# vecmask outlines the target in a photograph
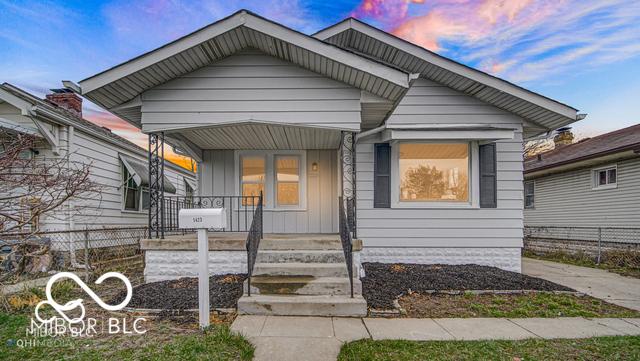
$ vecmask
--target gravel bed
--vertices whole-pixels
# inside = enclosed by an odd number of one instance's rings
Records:
[[[132,297],[128,307],[135,308],[150,309],[179,310],[198,309],[198,278],[181,278],[177,280],[162,281],[144,284],[134,288]],[[235,308],[237,305],[237,300],[243,295],[243,282],[246,278],[246,274],[227,274],[211,276],[209,281],[210,295],[210,308]],[[126,291],[114,297],[112,304],[116,304],[122,301],[126,295]]]
[[[474,265],[439,265],[363,263],[366,277],[362,278],[363,294],[369,307],[377,309],[390,309],[394,307],[393,301],[410,291],[418,293],[435,290],[525,290],[548,291],[575,291],[569,288],[542,279],[504,270],[494,267]]]

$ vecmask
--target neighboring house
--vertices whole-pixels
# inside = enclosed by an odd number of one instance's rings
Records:
[[[556,143],[555,149],[527,159],[524,172],[525,226],[592,227],[640,227],[640,124],[594,137],[581,140],[573,144]],[[563,139],[561,134],[555,138]]]
[[[82,99],[74,93],[63,90],[55,90],[43,100],[10,84],[5,83],[0,86],[0,127],[30,134],[42,139],[41,146],[33,150],[31,155],[37,160],[70,156],[70,161],[90,165],[91,180],[97,183],[99,194],[93,195],[88,199],[77,199],[60,207],[43,219],[38,220],[38,228],[43,231],[69,230],[140,226],[148,226],[148,188],[149,172],[147,166],[148,151],[104,128],[82,118]],[[196,187],[196,178],[194,173],[172,163],[166,161],[165,182],[165,191],[170,194],[183,195],[193,193]],[[69,207],[83,208],[76,213]]]
[[[353,19],[349,19],[309,36],[243,10],[168,44],[79,82],[64,84],[147,133],[164,133],[168,141],[198,161],[199,195],[265,195],[263,233],[338,233],[339,195],[355,192],[357,237],[363,241],[362,261],[437,263],[478,263],[520,272],[520,253],[523,242],[523,139],[565,126],[578,120],[576,109],[456,62]],[[355,135],[356,151],[352,158],[342,156],[350,146],[349,135]]]

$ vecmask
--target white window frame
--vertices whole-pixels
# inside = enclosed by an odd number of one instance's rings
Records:
[[[479,208],[479,166],[478,141],[465,139],[452,139],[448,140],[423,140],[391,141],[391,208],[411,208],[434,209],[467,208]],[[404,143],[415,144],[415,143],[432,144],[440,144],[465,143],[469,145],[469,167],[468,171],[469,181],[469,200],[465,202],[441,201],[427,201],[405,202],[400,201],[400,185],[399,162],[399,145]]]
[[[127,187],[126,183],[122,182],[120,187],[121,199],[121,212],[126,213],[145,213],[148,211],[148,207],[146,210],[143,207],[143,199],[144,187],[137,187],[139,193],[138,198],[138,202],[136,210],[126,208],[126,199],[125,194]],[[121,160],[120,161],[121,175],[121,179],[124,179],[124,174],[129,171],[125,166]],[[146,188],[147,193],[149,188]]]
[[[307,193],[306,189],[307,177],[307,159],[305,150],[236,150],[234,153],[235,163],[235,194],[241,195],[241,158],[244,156],[261,156],[265,158],[265,195],[264,211],[306,211],[307,203]],[[277,156],[299,156],[299,205],[295,206],[277,206],[277,200],[275,160]]]
[[[613,189],[617,188],[618,181],[619,177],[617,166],[617,164],[609,165],[591,169],[591,176],[592,190],[596,190]],[[603,185],[599,185],[599,172],[606,171],[607,184]],[[608,170],[616,170],[616,183],[609,183],[609,177]]]
[[[535,197],[536,191],[536,185],[534,180],[525,180],[523,183],[523,201],[524,209],[535,209],[535,201],[536,195]],[[533,187],[533,202],[531,206],[527,206],[526,201],[527,198],[526,187],[527,184],[531,184]]]

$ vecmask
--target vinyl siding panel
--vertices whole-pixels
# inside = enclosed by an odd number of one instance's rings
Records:
[[[521,247],[523,234],[523,201],[522,120],[518,117],[451,89],[425,79],[418,79],[390,117],[389,124],[430,124],[457,123],[461,124],[480,123],[495,126],[506,126],[515,128],[515,139],[497,141],[496,155],[497,159],[497,208],[420,208],[412,209],[395,207],[392,199],[392,208],[373,208],[374,143],[379,141],[377,135],[360,140],[357,146],[357,197],[358,237],[362,239],[366,247]],[[477,178],[479,174],[471,174],[471,178]],[[392,178],[399,176],[392,173]]]
[[[75,229],[129,226],[148,226],[148,214],[147,210],[138,212],[122,210],[122,169],[118,154],[121,153],[140,160],[146,163],[146,156],[123,148],[76,129],[74,135],[71,150],[71,160],[80,164],[90,164],[90,179],[96,183],[100,190],[99,194],[94,194],[88,198],[77,198],[73,201],[78,210],[73,218],[73,228]],[[64,230],[70,228],[69,219],[66,207],[62,207],[41,222],[44,230]],[[182,173],[165,166],[165,174],[177,189],[176,195],[185,195],[185,176],[195,180],[195,175],[189,176],[186,171]],[[63,156],[67,150],[67,128],[61,128],[61,146]],[[56,157],[47,149],[42,149],[40,153],[47,157]]]
[[[606,163],[591,168],[587,168],[549,175],[534,179],[535,185],[535,209],[524,209],[525,225],[532,226],[587,226],[592,227],[603,226],[636,227],[640,226],[640,157],[611,163]],[[617,188],[596,190],[592,189],[592,169],[617,163]]]
[[[263,219],[264,232],[269,233],[336,233],[338,229],[337,201],[338,193],[338,173],[337,156],[335,150],[306,150],[307,173],[306,178],[306,208],[302,210],[273,210],[268,208],[264,208]],[[202,196],[238,195],[236,188],[239,182],[236,176],[236,159],[234,150],[204,150],[203,159],[199,169],[199,189]],[[234,225],[239,221],[239,226],[244,227],[244,215],[235,218]],[[318,171],[312,172],[312,165],[315,161],[319,165]],[[265,197],[274,197],[271,193]]]
[[[142,122],[144,131],[148,131],[175,127],[178,122],[183,127],[213,125],[218,123],[249,120],[356,130],[360,129],[360,90],[289,63],[259,52],[249,50],[229,57],[172,80],[147,91],[142,94]]]

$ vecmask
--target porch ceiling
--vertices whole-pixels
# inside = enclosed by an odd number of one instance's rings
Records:
[[[262,149],[277,150],[300,149],[338,149],[342,131],[333,129],[288,126],[258,123],[242,123],[219,126],[188,129],[180,131],[181,136],[201,149],[249,149],[258,150]]]

